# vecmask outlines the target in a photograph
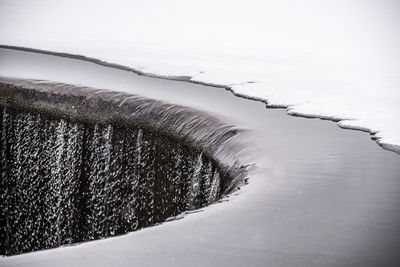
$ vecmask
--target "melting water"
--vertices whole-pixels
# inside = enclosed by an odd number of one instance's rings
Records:
[[[39,88],[32,90],[3,86],[0,95],[2,101],[0,133],[1,143],[0,151],[1,193],[1,254],[10,255],[121,234],[161,222],[186,210],[196,209],[212,203],[231,190],[241,179],[239,166],[222,166],[214,157],[236,132],[232,127],[224,126],[216,120],[207,120],[192,110],[135,97],[122,96],[115,102],[110,101],[115,95],[103,91],[103,98],[98,95],[90,102],[92,90],[70,87],[70,94],[60,95],[67,85],[46,84],[43,88],[37,83],[24,81],[24,85]],[[61,117],[58,103],[69,109],[76,105],[76,101],[88,101],[81,108],[90,110],[81,110],[73,116]],[[122,118],[127,114],[131,121],[118,121],[115,114]],[[111,121],[106,114],[113,116]]]

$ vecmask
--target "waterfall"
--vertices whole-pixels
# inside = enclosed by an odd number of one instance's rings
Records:
[[[208,205],[233,189],[238,183],[240,166],[228,162],[221,162],[220,158],[231,137],[237,134],[237,130],[199,112],[185,108],[139,97],[78,87],[40,82],[13,81],[6,83],[0,83],[0,106],[1,110],[0,141],[0,216],[0,254],[11,255],[122,234],[161,222],[186,210],[196,209]],[[227,151],[237,152],[231,145]]]

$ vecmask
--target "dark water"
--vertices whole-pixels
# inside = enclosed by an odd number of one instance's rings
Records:
[[[81,61],[22,52],[0,50],[0,75],[51,80],[135,93],[171,102],[199,108],[241,128],[248,129],[247,133],[240,136],[241,141],[246,140],[251,144],[247,149],[251,152],[246,160],[257,165],[256,171],[250,174],[249,184],[244,187],[241,193],[228,209],[221,209],[218,220],[206,216],[197,223],[193,221],[189,222],[196,225],[196,232],[192,230],[194,226],[179,225],[180,237],[175,236],[173,231],[163,228],[162,234],[165,238],[160,239],[148,232],[146,242],[132,248],[151,251],[157,256],[151,261],[161,264],[169,261],[171,255],[178,255],[188,261],[202,263],[228,262],[233,266],[388,266],[398,266],[400,261],[400,156],[382,149],[375,144],[366,133],[339,129],[333,122],[290,117],[281,110],[267,110],[263,104],[238,98],[219,88],[141,77],[128,72],[112,69]],[[212,245],[204,247],[197,236],[208,236]],[[209,256],[220,250],[226,252],[226,258],[222,254],[216,262]],[[183,248],[194,249],[196,255],[182,253]],[[18,264],[18,257],[14,260],[10,258],[7,263]],[[63,256],[67,261],[69,256],[60,252],[59,256]],[[134,253],[125,256],[136,260]],[[207,235],[210,229],[214,229],[212,237]],[[174,238],[175,242],[168,242],[168,238]]]
[[[161,222],[184,211],[196,209],[212,203],[234,188],[242,178],[240,167],[221,165],[214,157],[217,151],[222,152],[229,139],[237,134],[237,130],[211,117],[191,109],[167,104],[144,98],[99,91],[92,89],[52,83],[35,83],[24,81],[0,80],[13,85],[0,84],[1,113],[0,118],[0,218],[1,254],[10,255],[122,234]],[[16,84],[22,84],[23,88],[15,88]]]

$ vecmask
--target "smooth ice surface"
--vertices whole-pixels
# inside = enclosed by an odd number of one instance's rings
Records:
[[[0,266],[36,266],[40,267],[71,266],[301,266],[307,267],[334,266],[398,266],[400,261],[398,252],[400,231],[400,157],[375,145],[366,133],[339,129],[330,121],[310,120],[288,116],[281,110],[267,110],[264,104],[236,97],[226,90],[181,82],[150,78],[77,60],[8,50],[0,50],[0,75],[51,80],[95,86],[144,95],[179,104],[192,105],[247,130],[237,141],[247,142],[251,151],[249,159],[258,165],[250,174],[249,184],[230,197],[228,201],[209,206],[200,212],[188,215],[184,218],[123,236],[61,248],[0,259]]]
[[[400,59],[399,2],[394,0],[349,0],[327,1],[310,0],[304,1],[182,1],[177,0],[161,1],[60,1],[42,0],[29,2],[18,0],[0,0],[0,44],[19,46],[83,55],[126,66],[150,73],[162,75],[190,76],[193,80],[230,86],[236,93],[267,100],[269,104],[288,107],[288,113],[339,119],[339,126],[375,131],[381,143],[400,145],[400,84],[399,65]]]

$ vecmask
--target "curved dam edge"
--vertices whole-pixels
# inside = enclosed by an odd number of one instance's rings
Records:
[[[248,166],[243,165],[240,156],[245,147],[235,138],[241,131],[201,111],[139,96],[111,91],[44,81],[0,78],[1,136],[1,159],[6,163],[0,167],[0,190],[1,206],[0,235],[5,228],[8,242],[0,245],[6,249],[5,256],[49,248],[122,234],[173,219],[178,219],[188,211],[198,209],[219,201],[228,194],[236,190],[246,182]],[[43,221],[32,226],[27,218],[46,212],[40,217]],[[31,237],[44,232],[46,237],[36,240]],[[132,203],[123,203],[133,196]],[[93,207],[93,214],[86,206]],[[32,228],[36,234],[28,232]]]
[[[168,136],[186,141],[197,150],[201,150],[209,156],[215,156],[227,140],[235,136],[243,130],[222,122],[217,118],[202,111],[193,108],[172,104],[162,101],[127,93],[123,93],[107,89],[101,89],[42,80],[31,80],[10,78],[0,76],[0,85],[2,89],[0,93],[1,99],[0,104],[7,105],[7,103],[34,110],[38,112],[45,112],[53,116],[58,116],[80,121],[102,123],[117,121],[124,124],[134,124]],[[168,116],[168,112],[174,112],[179,115],[175,118]],[[183,123],[189,121],[194,121],[189,127]],[[235,143],[237,150],[241,144]]]
[[[229,192],[243,183],[243,175],[241,174],[250,164],[240,157],[242,152],[246,149],[245,144],[232,140],[239,133],[246,130],[236,128],[232,125],[226,124],[217,118],[206,113],[192,108],[168,103],[136,95],[109,90],[40,80],[29,80],[0,77],[0,104],[4,106],[13,105],[40,113],[44,113],[52,117],[58,117],[72,120],[95,123],[109,123],[116,122],[126,126],[133,125],[147,129],[157,134],[166,136],[175,140],[184,142],[194,149],[213,159],[225,169],[232,173],[232,177],[239,177],[232,181]],[[173,117],[171,113],[178,115]],[[190,125],[184,124],[190,121]]]
[[[328,120],[336,123],[340,128],[344,129],[360,131],[368,133],[371,135],[371,139],[377,143],[381,148],[400,154],[400,145],[382,142],[380,138],[376,136],[377,132],[368,128],[363,128],[340,123],[349,120],[345,118],[325,116],[316,114],[310,114],[295,112],[290,110],[291,105],[273,105],[269,104],[268,99],[253,97],[235,92],[233,88],[227,85],[204,82],[197,80],[193,80],[192,76],[173,76],[159,75],[152,73],[144,72],[134,68],[125,66],[120,64],[112,63],[95,58],[89,57],[83,55],[73,54],[62,52],[57,52],[33,48],[0,44],[0,48],[30,52],[63,57],[81,60],[104,66],[132,72],[139,75],[160,79],[179,81],[221,88],[229,91],[235,96],[247,99],[264,103],[267,108],[276,109],[286,109],[286,114],[293,116],[311,119],[317,119]],[[254,83],[253,81],[248,83]]]

